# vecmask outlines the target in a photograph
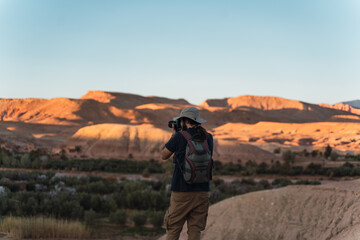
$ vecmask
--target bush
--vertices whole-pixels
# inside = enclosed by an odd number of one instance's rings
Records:
[[[162,212],[152,212],[150,217],[150,221],[151,223],[154,227],[155,228],[161,228],[161,227],[163,223],[164,213]]]
[[[270,189],[271,188],[270,184],[267,180],[263,179],[259,182],[259,183],[263,189]]]
[[[132,218],[135,224],[135,226],[139,227],[144,225],[145,224],[147,220],[147,216],[145,212],[137,212],[136,214],[135,212]]]
[[[112,197],[107,198],[104,202],[103,200],[102,208],[102,211],[105,213],[109,213],[115,211],[117,209],[117,205],[115,201]]]
[[[332,153],[331,151],[330,158],[332,161],[336,161],[338,159],[339,155],[337,152],[333,151]]]
[[[127,217],[126,212],[125,210],[118,210],[114,213],[111,213],[109,217],[110,222],[117,224],[124,225],[126,222]]]
[[[245,178],[241,180],[241,184],[254,185],[256,185],[256,183],[253,178],[251,178],[245,179]]]
[[[300,180],[298,181],[294,184],[299,185],[319,185],[322,183],[318,181],[301,180]]]
[[[246,162],[245,167],[245,174],[248,175],[252,175],[256,174],[258,166],[256,162],[250,160]]]
[[[291,180],[290,180],[286,178],[279,178],[275,179],[272,183],[273,187],[282,187],[290,185],[292,185],[292,184]]]
[[[84,220],[86,224],[91,225],[95,223],[96,219],[96,212],[94,210],[90,209],[90,210],[85,211],[84,216]]]
[[[276,148],[272,151],[276,154],[277,154],[281,153],[281,149],[279,146],[278,148]]]
[[[285,162],[289,164],[295,163],[294,162],[296,154],[290,150],[286,150],[288,151],[283,152],[282,157]]]
[[[318,174],[320,173],[322,169],[322,165],[320,164],[310,163],[306,168],[304,172],[306,174],[312,174],[310,175]]]

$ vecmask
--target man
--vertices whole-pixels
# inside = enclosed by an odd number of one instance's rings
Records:
[[[192,139],[206,143],[212,157],[213,147],[213,137],[201,125],[205,120],[200,118],[200,111],[194,107],[186,107],[181,112],[179,117],[174,118],[174,121],[180,120],[181,128],[183,132],[174,130],[174,134],[166,144],[161,154],[164,161],[174,154],[174,160],[175,166],[171,186],[171,194],[170,205],[164,217],[164,222],[167,232],[167,240],[174,240],[178,239],[185,221],[187,221],[188,235],[188,240],[200,240],[201,231],[205,229],[209,205],[209,193],[210,189],[208,181],[196,183],[188,183],[184,178],[184,165],[186,149],[188,141],[184,138],[184,131],[191,135]],[[209,181],[212,177],[212,158],[210,164]]]

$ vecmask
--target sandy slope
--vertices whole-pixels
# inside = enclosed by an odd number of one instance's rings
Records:
[[[326,147],[329,144],[339,150],[360,150],[360,123],[349,123],[345,122],[341,123],[329,122],[307,123],[286,123],[260,122],[256,124],[229,123],[214,129],[214,136],[218,139],[231,139],[243,142],[249,142],[256,145],[265,145],[271,143],[277,143],[284,146],[299,146],[304,147],[308,146],[316,148]]]
[[[203,234],[202,239],[211,240],[231,239],[248,240],[278,240],[282,239],[287,240],[299,239],[316,240],[355,240],[360,239],[360,179],[355,181],[324,184],[320,186],[291,186],[279,189],[263,191],[242,195],[225,200],[210,207],[207,227]],[[185,239],[185,233],[182,233],[182,239]]]
[[[81,154],[91,157],[98,158],[120,158],[127,159],[130,155],[132,159],[138,159],[143,160],[154,159],[158,159],[160,155],[160,152],[165,143],[170,137],[172,133],[159,129],[155,128],[151,125],[137,125],[139,126],[120,124],[99,124],[80,128],[66,143],[67,146],[80,146],[82,150]]]
[[[131,155],[134,160],[143,160],[154,159],[159,160],[160,156],[160,152],[165,143],[170,139],[171,133],[148,124],[142,125],[110,124],[97,124],[79,129],[64,145],[65,148],[68,147],[80,146],[82,150],[81,155],[96,158],[109,158],[114,157],[123,158],[127,158]],[[262,161],[267,162],[277,159],[275,155],[257,147],[242,143],[243,144],[232,141],[222,140],[215,139],[215,146],[213,155],[214,159],[224,162],[241,160],[244,163],[249,160],[260,162]]]

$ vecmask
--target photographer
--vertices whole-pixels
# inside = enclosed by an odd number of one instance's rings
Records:
[[[173,153],[175,166],[172,179],[170,205],[164,217],[164,222],[167,232],[167,240],[173,240],[178,239],[185,221],[187,221],[188,235],[188,240],[200,240],[201,231],[205,229],[209,205],[209,181],[212,177],[212,167],[213,137],[200,124],[207,122],[200,118],[200,111],[194,107],[186,107],[181,112],[180,116],[169,122],[169,127],[174,128],[174,133],[170,140],[166,143],[161,155],[162,159],[166,161]]]

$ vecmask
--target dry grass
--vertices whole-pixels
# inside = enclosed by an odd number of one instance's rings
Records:
[[[44,238],[88,238],[90,235],[89,230],[80,221],[76,221],[58,220],[53,218],[37,217],[31,217],[27,218],[23,217],[15,217],[9,216],[2,221],[0,225],[0,231],[6,234],[10,237],[21,238],[31,238],[35,239]]]

